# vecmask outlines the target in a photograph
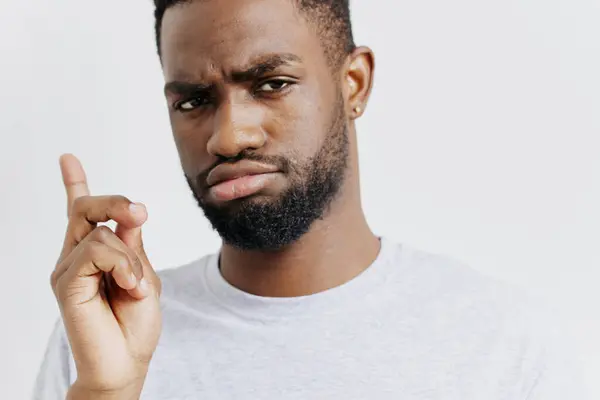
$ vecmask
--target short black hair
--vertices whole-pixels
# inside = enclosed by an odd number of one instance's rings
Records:
[[[353,35],[350,14],[349,0],[289,0],[294,2],[301,12],[306,16],[308,21],[316,28],[321,38],[324,50],[329,60],[336,66],[343,61],[345,57],[355,49],[355,45]],[[155,8],[154,14],[155,18],[155,28],[156,42],[159,58],[161,54],[161,29],[163,17],[167,9],[178,4],[188,3],[194,0],[154,0]]]

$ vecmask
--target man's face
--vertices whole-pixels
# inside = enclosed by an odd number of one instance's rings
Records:
[[[322,217],[343,183],[348,160],[347,118],[340,89],[340,78],[334,75],[322,49],[319,36],[301,16],[290,0],[204,0],[175,6],[167,10],[162,25],[162,60],[172,127],[185,175],[196,199],[207,217],[226,243],[245,249],[274,250],[294,242],[308,231],[313,222]]]

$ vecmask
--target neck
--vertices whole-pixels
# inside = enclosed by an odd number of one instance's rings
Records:
[[[351,170],[339,194],[332,204],[325,218],[315,221],[311,229],[296,242],[277,251],[266,252],[241,250],[225,243],[221,249],[220,266],[223,277],[232,285],[248,293],[266,297],[294,297],[308,295],[324,291],[343,284],[357,276],[367,268],[376,258],[380,249],[379,239],[373,234],[368,225],[361,206],[357,167]]]

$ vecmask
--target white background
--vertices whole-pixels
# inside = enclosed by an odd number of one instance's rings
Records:
[[[355,0],[353,14],[357,43],[370,45],[377,54],[376,86],[367,113],[359,123],[364,201],[368,218],[376,232],[417,247],[455,257],[488,274],[513,283],[549,300],[567,314],[578,339],[573,345],[584,356],[593,398],[600,398],[600,62],[600,3],[596,0],[432,0],[419,1]],[[0,368],[1,398],[27,399],[57,311],[48,280],[62,242],[66,219],[64,197],[57,160],[61,152],[73,152],[83,160],[94,194],[124,194],[147,205],[150,215],[144,235],[150,255],[157,269],[175,266],[215,250],[219,242],[193,201],[180,170],[162,95],[162,77],[154,46],[152,1],[3,0],[0,16],[0,166],[2,194],[0,198],[2,262]]]

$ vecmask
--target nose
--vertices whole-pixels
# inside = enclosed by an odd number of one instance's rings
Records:
[[[243,151],[250,149],[255,150],[261,148],[266,143],[266,133],[263,128],[262,123],[263,116],[261,110],[247,104],[242,103],[236,104],[231,101],[227,101],[220,104],[215,114],[213,132],[207,144],[207,150],[210,155],[231,158],[236,156]]]

